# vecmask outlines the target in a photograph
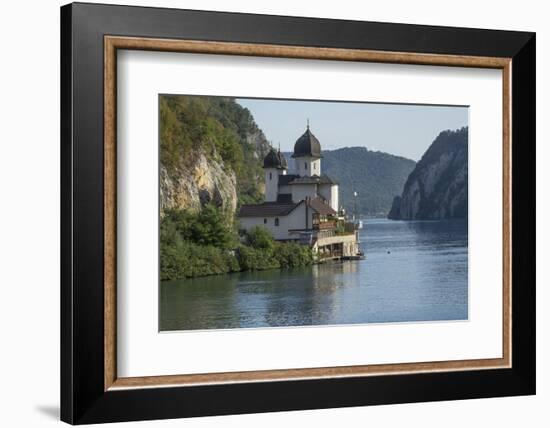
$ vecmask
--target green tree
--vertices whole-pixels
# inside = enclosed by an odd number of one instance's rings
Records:
[[[192,226],[192,238],[194,242],[204,245],[211,245],[223,248],[230,248],[236,243],[235,234],[231,226],[231,221],[223,211],[211,204],[209,204],[203,207]]]
[[[211,204],[204,206],[200,212],[195,213],[184,210],[167,210],[165,213],[166,228],[171,222],[172,226],[182,239],[202,245],[211,245],[226,249],[236,246],[236,235],[233,229],[232,220],[229,216],[220,209]]]
[[[313,263],[311,248],[294,243],[275,242],[267,229],[261,226],[255,227],[245,234],[244,244],[239,245],[235,243],[233,228],[228,224],[222,211],[208,205],[201,213],[195,213],[179,210],[169,210],[161,220],[160,233],[160,248],[161,280],[166,280],[228,273],[243,270],[261,270],[279,268],[290,268],[306,266]]]
[[[242,270],[262,270],[279,268],[280,266],[277,260],[273,255],[272,250],[258,248],[242,245],[237,249],[237,259]]]
[[[263,226],[255,226],[246,233],[246,244],[256,249],[271,250],[274,248],[274,241],[271,232]]]
[[[277,260],[281,268],[293,268],[307,266],[313,264],[313,256],[311,248],[308,246],[301,245],[296,243],[289,242],[287,243],[277,243],[274,252],[274,256]]]

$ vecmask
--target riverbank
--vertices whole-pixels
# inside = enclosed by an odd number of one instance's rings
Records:
[[[237,233],[233,219],[215,207],[207,206],[199,213],[190,213],[182,211],[168,211],[161,220],[160,259],[160,276],[162,281],[227,274],[235,272],[263,270],[279,268],[283,269],[309,266],[315,262],[311,248],[295,243],[276,242],[265,228],[257,227],[247,232]]]
[[[164,331],[175,330],[247,328],[294,326],[453,320],[468,319],[468,231],[466,222],[452,221],[409,222],[380,220],[365,220],[365,227],[360,232],[361,247],[367,258],[359,261],[333,262],[295,268],[248,271],[173,281],[163,281],[160,285],[161,301],[160,316],[160,329]]]

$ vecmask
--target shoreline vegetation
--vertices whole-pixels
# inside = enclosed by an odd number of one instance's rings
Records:
[[[276,242],[266,228],[259,226],[247,232],[239,230],[236,214],[243,204],[256,204],[264,201],[265,187],[263,183],[264,172],[262,160],[272,147],[263,132],[256,123],[250,111],[238,104],[234,98],[219,97],[163,95],[160,99],[160,272],[161,281],[248,271],[309,266],[316,263],[316,257],[309,246],[293,242]],[[428,151],[436,154],[419,163],[386,153],[369,151],[364,147],[347,147],[325,152],[325,171],[341,184],[341,203],[348,212],[357,212],[361,218],[385,218],[388,211],[405,211],[406,201],[415,206],[418,195],[424,197],[430,188],[446,191],[446,187],[424,177],[432,178],[436,176],[452,190],[464,181],[467,185],[467,162],[458,162],[468,157],[454,155],[455,150],[445,150],[460,145],[447,143],[440,149],[433,148]],[[447,192],[438,191],[431,206],[438,206],[448,198]],[[426,166],[427,174],[413,173],[422,166]],[[407,187],[411,176],[420,178]],[[432,157],[441,158],[441,162],[428,162]],[[401,194],[392,205],[392,198],[397,192]],[[451,206],[463,206],[453,199]],[[448,160],[451,167],[446,169]]]
[[[247,232],[241,231],[234,215],[242,204],[263,202],[264,189],[262,183],[263,171],[261,161],[271,146],[256,124],[250,112],[236,103],[234,99],[219,97],[182,96],[162,96],[160,102],[161,150],[160,280],[172,280],[222,274],[234,272],[306,266],[314,263],[311,248],[294,243],[283,243],[274,241],[269,231],[262,227]]]
[[[234,272],[274,269],[279,268],[283,269],[308,266],[315,262],[311,248],[297,243],[274,241],[270,233],[266,228],[259,226],[247,232],[238,230],[238,224],[230,214],[208,203],[198,213],[175,209],[167,210],[161,218],[160,235],[160,269],[162,281],[222,274]]]

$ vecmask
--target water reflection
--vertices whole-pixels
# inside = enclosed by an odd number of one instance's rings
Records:
[[[397,222],[385,220],[368,220],[361,234],[361,246],[367,256],[364,261],[334,262],[301,269],[248,272],[161,283],[161,330],[210,329],[338,324],[381,322],[467,319],[467,223],[462,221],[424,222]]]

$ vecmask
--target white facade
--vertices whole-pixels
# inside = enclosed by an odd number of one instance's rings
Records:
[[[327,200],[332,209],[339,212],[339,191],[338,193],[339,188],[337,184],[320,184],[318,187],[318,192],[320,196]]]
[[[305,229],[306,219],[306,213],[308,217],[307,222],[311,228],[313,212],[311,209],[306,210],[306,206],[303,202],[285,216],[246,217],[240,218],[240,225],[243,229],[248,230],[255,226],[262,226],[269,230],[275,240],[295,240],[299,239],[299,235],[298,230],[302,230]]]
[[[317,184],[292,184],[289,186],[291,189],[293,202],[298,202],[303,200],[307,197],[314,198],[318,196],[317,189]]]
[[[279,175],[286,175],[286,169],[270,168],[264,168],[265,174],[265,202],[272,202],[276,201],[279,193]]]
[[[278,193],[281,194],[291,194],[292,192],[292,186],[288,185],[283,185],[279,184],[278,189]]]
[[[298,157],[294,158],[295,170],[297,175],[302,176],[311,176],[315,175],[320,176],[321,174],[321,159],[314,157],[305,156],[303,157]]]

